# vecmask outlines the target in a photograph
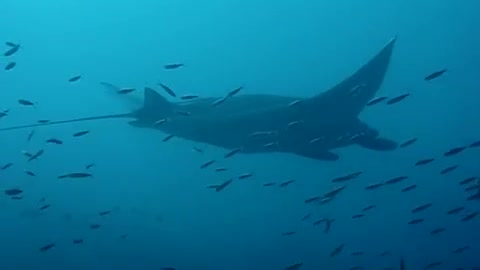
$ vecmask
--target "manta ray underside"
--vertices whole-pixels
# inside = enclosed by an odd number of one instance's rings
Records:
[[[358,116],[369,101],[375,96],[381,85],[387,71],[395,42],[393,38],[389,43],[368,62],[350,76],[329,90],[309,98],[269,95],[239,95],[224,97],[223,102],[219,103],[222,98],[200,98],[185,102],[171,102],[150,88],[145,88],[143,107],[130,113],[97,116],[3,128],[0,131],[10,130],[75,122],[117,118],[131,118],[130,125],[134,127],[156,129],[175,136],[228,149],[238,149],[239,152],[248,153],[283,152],[321,160],[336,160],[340,157],[330,150],[354,144],[376,151],[387,151],[397,149],[397,144],[393,141],[380,137],[379,132],[360,120]]]

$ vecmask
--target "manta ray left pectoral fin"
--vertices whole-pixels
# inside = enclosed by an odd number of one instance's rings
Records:
[[[365,148],[377,151],[390,151],[394,150],[398,147],[398,143],[392,140],[384,138],[379,137],[367,136],[363,136],[356,138],[354,141],[359,145]]]

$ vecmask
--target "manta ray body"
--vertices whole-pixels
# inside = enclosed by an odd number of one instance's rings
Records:
[[[143,107],[130,113],[97,116],[3,128],[0,131],[94,120],[118,118],[132,118],[129,123],[132,127],[153,129],[192,141],[204,143],[244,153],[284,152],[319,160],[336,160],[340,157],[331,150],[355,144],[377,151],[390,151],[397,148],[397,143],[380,136],[379,132],[362,121],[358,117],[369,101],[373,99],[380,88],[388,69],[395,41],[394,38],[368,62],[350,76],[329,90],[309,98],[258,94],[246,95],[239,94],[222,98],[200,98],[189,101],[171,102],[151,88],[145,88]]]

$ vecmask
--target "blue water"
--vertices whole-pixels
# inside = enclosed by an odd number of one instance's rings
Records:
[[[373,106],[362,113],[361,118],[381,131],[382,135],[400,142],[417,137],[418,143],[392,152],[376,152],[354,146],[335,150],[342,158],[335,162],[318,161],[285,154],[238,155],[217,164],[229,170],[223,173],[198,169],[205,161],[222,157],[226,150],[176,138],[165,143],[161,141],[165,135],[158,131],[132,128],[120,119],[37,128],[30,142],[26,139],[31,129],[0,132],[0,166],[12,162],[13,166],[0,172],[0,189],[22,188],[22,200],[13,200],[2,193],[0,197],[0,263],[2,269],[161,269],[166,266],[181,269],[282,269],[296,263],[303,263],[302,269],[348,269],[356,265],[369,269],[399,268],[400,258],[405,258],[407,269],[420,269],[432,262],[444,262],[435,269],[479,268],[479,217],[464,223],[459,220],[466,214],[479,210],[479,201],[466,201],[467,194],[457,182],[471,176],[479,176],[479,149],[469,149],[456,156],[445,158],[443,153],[454,147],[466,145],[480,139],[478,78],[480,62],[479,1],[390,0],[259,1],[247,0],[213,1],[103,0],[57,1],[3,0],[0,15],[0,49],[7,51],[6,41],[22,44],[20,50],[11,57],[0,56],[0,109],[11,109],[0,121],[0,127],[31,123],[41,119],[62,119],[127,112],[141,105],[141,90],[124,97],[113,94],[100,85],[101,81],[138,89],[161,82],[168,84],[179,94],[197,94],[201,96],[220,96],[243,84],[243,94],[265,93],[308,97],[326,90],[353,72],[377,52],[393,35],[398,37],[391,65],[381,91],[382,95],[395,96],[408,92],[412,96],[394,106]],[[364,171],[336,199],[325,205],[305,205],[304,200],[339,186],[330,179],[356,171]],[[205,187],[249,171],[255,176],[217,193]],[[410,176],[405,182],[371,191],[362,190],[369,184],[383,181],[401,175]],[[94,178],[61,180],[58,175],[83,170],[88,163],[96,163],[90,170]],[[329,233],[311,223],[321,218],[336,219]],[[283,181],[297,179],[289,188],[263,187],[263,183]],[[426,75],[443,68],[449,69],[444,76],[429,82],[422,80]],[[46,153],[37,160],[27,162],[22,150],[34,153],[43,148]],[[350,218],[370,204],[378,205],[359,220]],[[416,160],[437,157],[435,162],[424,167],[414,167]],[[186,67],[173,71],[164,69],[163,65],[176,62],[185,63]],[[432,208],[413,215],[411,209],[425,203],[432,203]],[[446,215],[446,211],[462,205],[467,211],[458,215]],[[34,108],[19,105],[17,100],[22,98],[38,102]],[[64,145],[45,145],[45,139],[62,138]],[[460,168],[446,175],[439,175],[442,169],[458,164]],[[331,250],[344,243],[344,250],[336,257],[330,257]],[[419,186],[415,191],[401,193],[401,188],[411,184]],[[471,249],[459,254],[451,254],[454,249],[468,245]],[[87,136],[75,138],[71,134],[83,130],[91,130]],[[432,236],[429,231],[439,227],[447,228],[444,233]],[[407,225],[416,216],[426,219],[422,224]],[[8,71],[2,69],[9,61],[16,61],[16,67]],[[44,253],[38,250],[51,242],[57,245]],[[67,82],[74,75],[83,75],[77,83]],[[310,221],[300,221],[308,212],[313,214]],[[204,148],[204,154],[192,151],[193,147]],[[84,239],[84,244],[73,244],[72,239]],[[91,224],[101,224],[98,230],[89,229]],[[113,211],[103,217],[97,213],[108,210]],[[296,235],[282,236],[286,231],[295,231]],[[365,255],[351,256],[355,251],[364,251]],[[46,203],[52,206],[42,211],[38,209]],[[30,170],[38,176],[28,176],[24,170]]]

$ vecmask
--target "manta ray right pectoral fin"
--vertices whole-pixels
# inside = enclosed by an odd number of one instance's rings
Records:
[[[357,144],[365,148],[377,151],[389,151],[394,150],[398,147],[398,143],[392,140],[384,138],[379,137],[367,136],[361,136],[363,137],[356,138],[355,141]]]

